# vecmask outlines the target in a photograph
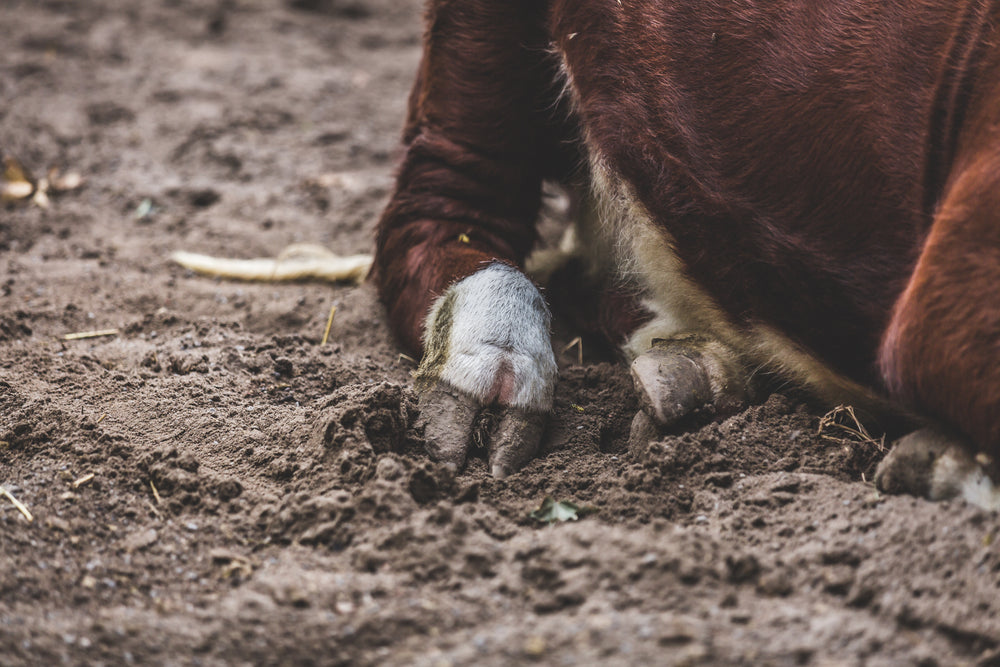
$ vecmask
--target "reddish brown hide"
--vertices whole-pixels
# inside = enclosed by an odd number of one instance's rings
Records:
[[[510,0],[431,0],[421,69],[414,89],[404,139],[407,149],[394,195],[379,225],[374,274],[397,334],[408,347],[418,350],[427,306],[449,285],[495,257],[520,266],[532,244],[542,179],[585,179],[585,155],[597,156],[629,185],[645,210],[671,234],[688,272],[737,323],[773,326],[838,371],[949,423],[992,453],[1000,442],[1000,363],[1000,197],[997,193],[1000,147],[996,132],[1000,103],[996,4],[966,0],[831,0],[824,2],[729,0]]]
[[[556,175],[563,136],[553,119],[558,116],[553,104],[560,86],[553,61],[545,54],[549,42],[545,28],[545,4],[528,0],[506,2],[430,2],[428,9],[424,52],[403,137],[408,150],[399,171],[396,190],[379,225],[374,273],[396,334],[411,351],[419,351],[424,319],[431,303],[449,285],[496,257],[520,266],[536,239],[534,223],[540,205],[542,179]]]

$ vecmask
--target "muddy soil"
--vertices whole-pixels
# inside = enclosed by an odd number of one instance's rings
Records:
[[[505,481],[492,480],[478,457],[457,477],[424,457],[409,378],[414,364],[399,354],[370,286],[227,283],[194,275],[168,261],[174,249],[241,257],[272,256],[294,242],[317,242],[344,254],[370,250],[374,222],[389,193],[408,88],[419,55],[420,9],[416,0],[0,0],[0,149],[39,174],[53,165],[80,171],[87,180],[81,189],[53,196],[49,209],[21,202],[0,209],[0,483],[33,514],[33,522],[0,496],[0,665],[159,664],[499,665],[504,664],[1000,664],[1000,527],[997,516],[965,505],[880,496],[869,482],[880,447],[842,432],[818,434],[820,414],[794,397],[775,396],[737,416],[689,433],[629,444],[629,426],[636,407],[627,374],[612,361],[564,352],[555,409],[541,458]],[[588,507],[579,521],[546,525],[530,517],[546,496]],[[66,341],[63,334],[115,328],[117,335]],[[331,306],[338,306],[329,342],[320,344]],[[560,330],[559,349],[575,334]]]

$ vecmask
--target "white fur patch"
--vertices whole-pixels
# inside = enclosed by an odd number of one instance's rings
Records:
[[[977,468],[964,479],[961,486],[960,496],[969,503],[990,511],[1000,510],[1000,492],[987,474],[981,469]]]
[[[447,341],[427,341],[427,349],[443,347],[445,351],[440,368],[429,368],[428,372],[485,404],[497,401],[510,406],[540,411],[551,410],[557,373],[557,367],[550,340],[550,313],[543,298],[534,284],[517,269],[501,263],[493,263],[453,285],[434,304],[428,316],[425,329],[427,337],[447,336]]]

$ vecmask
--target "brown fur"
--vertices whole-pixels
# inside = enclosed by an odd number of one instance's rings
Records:
[[[558,163],[568,164],[561,131],[553,121],[558,87],[555,64],[547,54],[548,40],[544,29],[545,5],[529,0],[496,2],[445,0],[428,3],[424,55],[412,97],[404,136],[407,152],[399,172],[395,193],[379,225],[373,277],[379,285],[393,325],[403,343],[411,350],[419,350],[424,318],[433,299],[458,278],[464,277],[494,258],[521,265],[536,239],[534,224],[541,203],[541,181],[563,170]]]
[[[538,0],[430,0],[423,62],[413,94],[404,138],[407,148],[395,193],[380,223],[374,274],[395,329],[406,346],[418,349],[427,306],[449,285],[495,257],[521,266],[532,245],[542,179],[568,179],[584,146],[623,178],[654,222],[669,231],[687,271],[738,324],[772,326],[837,371],[946,421],[992,454],[1000,445],[1000,224],[1000,145],[995,137],[1000,97],[996,28],[1000,12],[992,2],[968,0],[832,0],[820,3],[738,0]],[[572,99],[560,95],[558,53],[562,55],[572,83]]]

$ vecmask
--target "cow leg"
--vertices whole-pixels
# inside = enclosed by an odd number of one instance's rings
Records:
[[[540,205],[542,179],[560,173],[569,141],[552,119],[568,118],[558,100],[556,67],[548,53],[544,3],[533,0],[431,0],[428,4],[424,51],[404,133],[405,153],[394,192],[378,226],[372,277],[386,306],[392,328],[403,345],[424,356],[415,375],[428,451],[433,456],[458,468],[464,463],[478,413],[489,407],[502,414],[490,450],[491,470],[501,477],[519,468],[536,450],[554,390],[557,371],[549,339],[549,312],[538,290],[520,269],[536,237],[535,222]]]
[[[1000,150],[976,153],[974,159],[956,160],[957,167],[934,220],[911,278],[895,307],[890,324],[883,338],[880,361],[884,379],[892,396],[946,426],[942,429],[923,429],[900,440],[880,468],[876,481],[882,490],[913,493],[937,499],[959,495],[976,504],[991,507],[1000,507],[1000,497],[982,464],[995,459],[1000,453],[1000,298],[997,291],[1000,281]],[[985,146],[993,127],[987,127],[985,135],[969,145]]]
[[[751,382],[741,353],[743,337],[708,295],[689,278],[667,231],[651,221],[622,180],[596,159],[591,162],[592,187],[583,201],[578,221],[583,239],[595,239],[583,245],[596,249],[612,248],[622,256],[612,258],[610,264],[624,270],[624,284],[633,285],[630,298],[621,300],[630,307],[616,309],[618,323],[628,327],[619,330],[628,337],[621,348],[629,361],[641,407],[633,424],[631,442],[643,441],[660,433],[696,425],[699,421],[727,416],[740,410],[747,402]],[[590,261],[597,266],[608,265],[609,261],[599,256]],[[600,238],[610,230],[612,237]]]

